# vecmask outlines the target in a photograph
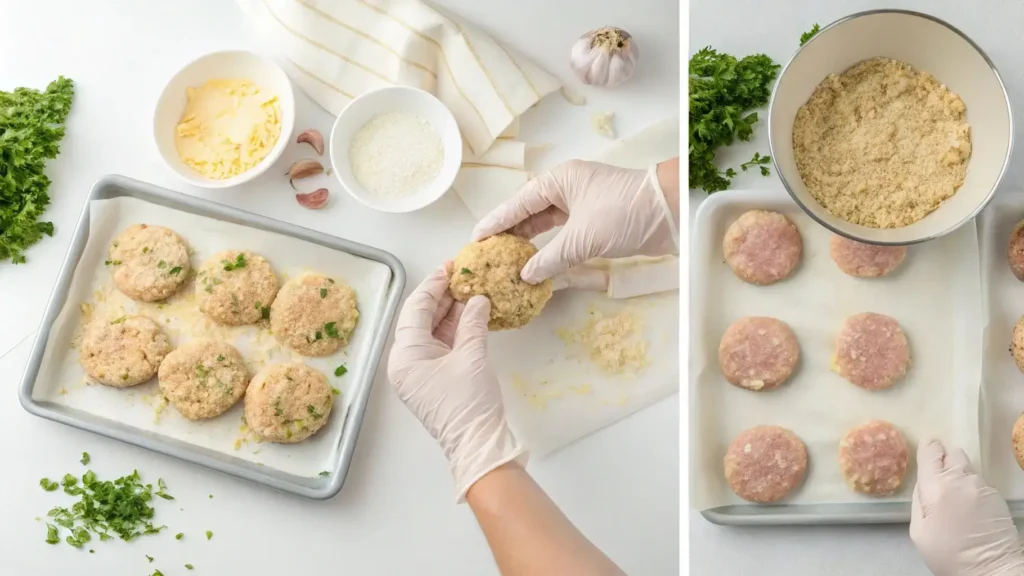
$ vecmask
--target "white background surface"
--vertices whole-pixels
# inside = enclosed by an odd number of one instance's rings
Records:
[[[691,0],[690,33],[687,56],[707,45],[740,57],[762,51],[783,65],[797,48],[800,35],[815,23],[825,25],[847,14],[874,8],[898,7],[928,12],[951,23],[978,43],[997,65],[1016,111],[1022,110],[1020,96],[1024,87],[1024,73],[1018,63],[1022,49],[1018,30],[1024,23],[1024,4],[1011,0],[991,0],[970,3],[954,0],[893,1],[847,0],[840,2],[821,2],[817,0],[788,0],[768,6],[756,0]],[[886,575],[929,575],[908,537],[906,525],[880,526],[761,528],[731,528],[712,525],[690,510],[691,562],[695,574]],[[766,116],[762,116],[762,122],[755,130],[755,140],[719,157],[731,166],[747,160],[755,150],[768,153]],[[733,181],[737,188],[765,187],[783,190],[777,177],[763,178],[750,172]],[[1023,167],[1012,160],[1003,182],[1005,188],[1021,179]],[[700,192],[690,192],[691,213],[704,195]],[[1018,122],[1015,158],[1020,158],[1021,128]]]
[[[151,115],[162,86],[181,65],[205,52],[235,48],[261,51],[261,43],[231,0],[183,0],[172,2],[41,0],[5,3],[0,21],[0,82],[7,91],[17,86],[43,87],[60,73],[75,79],[76,95],[60,157],[48,165],[54,203],[47,214],[57,232],[27,253],[27,265],[0,264],[0,380],[5,390],[0,399],[0,551],[5,573],[106,575],[183,574],[186,561],[197,568],[188,574],[422,574],[475,575],[495,573],[492,558],[468,508],[455,506],[446,464],[436,445],[394,396],[381,374],[377,379],[348,479],[340,495],[327,502],[304,501],[30,416],[18,404],[15,391],[37,325],[89,187],[102,173],[119,173],[389,250],[405,263],[411,287],[464,244],[474,222],[453,193],[422,213],[386,216],[363,209],[336,189],[328,208],[314,213],[299,207],[281,174],[290,161],[309,152],[292,145],[278,166],[245,187],[223,192],[198,190],[182,183],[160,160],[151,137]],[[669,0],[475,2],[471,0],[442,0],[443,4],[568,81],[567,57],[572,41],[586,30],[610,23],[627,29],[639,41],[642,54],[638,76],[614,93],[580,89],[591,101],[585,109],[571,108],[557,97],[547,99],[523,119],[523,135],[530,141],[555,143],[542,164],[594,153],[609,143],[590,133],[589,115],[598,110],[615,111],[618,133],[626,136],[679,111],[678,6]],[[671,398],[532,466],[530,470],[571,519],[599,546],[633,575],[678,573],[678,405]],[[66,497],[39,489],[38,478],[85,470],[78,462],[83,449],[92,453],[92,468],[103,478],[138,470],[151,482],[163,476],[177,501],[158,503],[158,521],[187,536],[180,542],[165,534],[132,542],[94,542],[95,555],[44,543],[45,527],[33,520]],[[333,118],[297,92],[297,130],[312,126],[327,134]],[[212,542],[200,536],[206,529],[215,532]]]

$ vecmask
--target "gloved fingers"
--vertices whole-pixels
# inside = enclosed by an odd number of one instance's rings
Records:
[[[446,315],[440,322],[435,329],[433,333],[434,337],[445,345],[450,349],[454,347],[454,341],[458,326],[465,309],[466,305],[460,302],[454,302]]]
[[[423,332],[428,334],[432,331],[435,314],[441,305],[448,288],[450,273],[442,266],[430,274],[410,295],[404,304],[397,323],[396,338],[406,334]]]
[[[539,249],[538,253],[529,260],[521,273],[522,280],[529,284],[535,284],[564,273],[570,268],[583,263],[599,255],[591,244],[593,239],[588,239],[586,231],[578,231],[569,223],[547,244]]]
[[[946,469],[946,461],[947,455],[946,450],[942,443],[936,439],[929,439],[919,445],[917,453],[917,462],[919,481],[932,479],[938,476],[942,471]]]
[[[472,241],[478,241],[510,229],[531,216],[541,213],[553,204],[553,198],[558,195],[558,188],[555,180],[551,175],[546,173],[531,180],[513,197],[488,214],[477,224],[472,233]]]
[[[964,451],[960,448],[955,448],[946,453],[945,461],[946,471],[960,471],[966,474],[973,474],[974,471],[970,460]]]
[[[447,289],[442,296],[434,313],[431,324],[431,330],[436,331],[440,323],[448,314],[455,300]],[[447,260],[444,265],[444,269],[449,279],[454,266],[453,260]]]
[[[573,289],[603,292],[608,291],[609,281],[609,271],[581,266],[579,267],[571,268],[563,274],[556,276],[552,279],[553,290]]]
[[[564,225],[568,219],[568,214],[555,206],[550,206],[547,208],[521,221],[510,229],[511,233],[522,238],[531,239],[556,227]]]
[[[920,485],[916,483],[912,494],[911,511],[911,518],[910,535],[913,540],[916,528],[915,527],[915,523],[924,519],[925,509],[921,500]]]
[[[453,348],[458,350],[465,349],[473,349],[478,352],[482,352],[486,357],[486,346],[488,330],[488,324],[491,305],[489,299],[483,296],[474,296],[466,304],[458,323],[455,333]]]

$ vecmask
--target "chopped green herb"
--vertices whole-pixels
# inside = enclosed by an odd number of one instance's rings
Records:
[[[78,479],[70,474],[66,474],[62,481],[62,485],[66,487],[73,486],[77,485]]]
[[[154,571],[154,573],[150,576],[164,576],[164,574],[158,569]]]
[[[46,478],[42,478],[39,483],[42,488],[47,491],[54,491],[58,489],[60,485],[57,481],[52,481]]]
[[[149,248],[147,247],[143,247],[142,249],[142,253],[145,254],[149,252]]]
[[[321,331],[317,331],[315,334],[315,336],[314,341],[321,340],[323,337],[323,335]]]
[[[121,379],[126,382],[129,378],[129,374],[130,373],[126,372],[121,375]]]
[[[311,415],[314,420],[319,420],[324,416],[312,405],[307,405],[307,413]]]
[[[45,541],[50,544],[57,544],[60,542],[59,533],[59,529],[55,526],[51,524],[47,523],[47,536]]]
[[[106,260],[104,263],[105,266],[107,266],[111,265],[112,261],[110,260]]]
[[[126,321],[126,316],[121,316],[111,321],[111,325],[120,324]]]
[[[335,280],[331,278],[327,278],[327,281],[331,284],[335,284]]]
[[[807,42],[820,31],[820,27],[816,22],[809,31],[804,33],[800,36],[800,40],[799,45],[802,46]]]
[[[751,166],[760,166],[760,169],[762,176],[770,176],[770,171],[765,165],[769,164],[771,160],[771,156],[762,156],[757,152],[755,152],[752,160],[740,166],[743,171],[745,171]]]
[[[464,275],[471,275],[472,273],[473,272],[469,269],[464,267],[462,269],[461,267],[460,273]]]
[[[166,493],[166,485],[162,478],[158,478],[158,486],[159,490],[155,494],[160,497],[166,500],[174,500],[174,497]]]
[[[175,535],[175,539],[177,540],[181,540],[183,538],[184,534],[183,533],[179,533]]]
[[[47,235],[52,237],[54,230],[52,222],[39,221],[51,201],[48,192],[51,182],[44,172],[47,160],[55,158],[60,150],[60,142],[65,133],[64,123],[70,111],[74,92],[72,80],[60,76],[43,91],[27,88],[17,88],[10,92],[0,92],[0,150],[0,172],[2,179],[0,186],[0,260],[10,259],[16,264],[25,262],[24,251]]]
[[[210,370],[206,367],[200,363],[196,365],[194,370],[195,372],[195,376],[199,379],[205,379],[209,374]]]
[[[163,269],[167,267],[167,262],[163,260],[161,260],[157,263],[157,267],[161,269]]]
[[[148,555],[145,555],[145,556],[149,562],[150,563],[152,563],[154,559],[154,558]]]
[[[320,291],[320,295],[321,299],[327,298],[326,297],[328,293],[328,289],[326,288],[321,288]]]
[[[88,465],[91,459],[89,454],[86,452],[82,452],[82,457],[80,461],[82,465]]]
[[[211,494],[209,494],[208,497],[209,499],[213,499],[215,497]]]
[[[184,567],[188,570],[193,570],[193,565],[189,564],[184,564]]]
[[[283,409],[281,405],[281,398],[279,397],[274,401],[275,416],[279,416],[277,417],[283,416]]]
[[[332,387],[331,390],[333,395],[340,395],[341,393],[339,389],[335,387]]]
[[[347,373],[348,370],[345,364],[342,364],[335,369],[334,374],[336,377],[340,377]]]
[[[239,298],[238,298],[237,294],[233,293],[231,294],[232,302],[232,307],[237,308],[240,304]]]
[[[92,549],[90,549],[89,552],[90,554],[94,554],[96,552]]]
[[[218,355],[216,359],[219,362],[223,362],[225,359],[226,358],[222,355]]]
[[[330,472],[328,471],[323,471],[319,473],[320,478],[321,477],[328,477],[330,476]]]
[[[181,272],[182,268],[177,266],[172,268],[171,268],[168,273],[170,275],[177,275]]]
[[[204,533],[206,534],[207,540],[209,540],[212,538],[213,534],[213,532],[208,530]]]
[[[270,318],[270,307],[262,307],[260,308],[261,314],[261,319],[264,320],[269,320]]]
[[[118,260],[112,260],[111,262],[113,265],[118,266],[122,264],[122,261]]]
[[[336,322],[329,322],[324,325],[324,331],[326,335],[330,338],[340,338],[339,334],[336,328]]]
[[[236,257],[234,262],[227,260],[222,260],[223,268],[226,271],[233,271],[233,270],[246,267],[247,263],[244,253],[239,253]]]

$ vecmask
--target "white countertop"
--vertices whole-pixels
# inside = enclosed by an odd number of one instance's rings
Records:
[[[237,48],[266,52],[232,0],[180,0],[173,2],[41,0],[6,4],[0,28],[0,73],[5,91],[20,85],[41,88],[62,73],[75,81],[76,94],[60,157],[48,165],[53,203],[46,215],[57,231],[27,253],[27,265],[0,264],[0,302],[4,302],[0,338],[0,379],[7,390],[0,405],[0,552],[4,573],[100,575],[185,574],[184,563],[196,566],[190,574],[423,574],[476,575],[496,573],[490,553],[467,507],[454,505],[446,463],[433,441],[394,396],[382,374],[377,378],[347,482],[340,495],[324,503],[303,500],[31,416],[20,407],[15,394],[36,328],[90,185],[102,174],[119,173],[382,248],[401,258],[412,286],[465,243],[474,221],[453,193],[426,211],[412,215],[382,215],[362,209],[336,186],[331,206],[319,213],[298,206],[276,168],[246,187],[226,192],[204,191],[184,185],[161,163],[151,137],[151,114],[164,82],[185,62],[208,51]],[[637,78],[614,92],[581,89],[591,101],[585,109],[572,108],[555,96],[544,101],[522,121],[526,141],[554,143],[543,164],[597,152],[609,143],[592,134],[588,116],[598,109],[615,111],[621,136],[678,113],[678,4],[670,0],[596,1],[544,0],[481,3],[468,0],[440,1],[563,78],[571,78],[567,65],[570,43],[584,31],[609,23],[628,29],[638,40],[643,54]],[[531,466],[530,470],[573,521],[601,548],[633,575],[678,573],[678,404],[674,396]],[[138,469],[149,482],[163,477],[178,500],[158,503],[158,522],[187,535],[180,543],[167,534],[131,542],[93,542],[96,554],[44,543],[45,527],[34,519],[68,498],[38,488],[39,477],[83,472],[78,461],[83,450],[92,454],[91,468],[106,479]],[[316,127],[326,134],[333,118],[299,93],[296,128]],[[721,551],[726,539],[708,539],[708,546]],[[281,170],[301,152],[293,151],[280,162]],[[207,529],[216,534],[209,543],[201,535]]]
[[[707,45],[739,57],[755,53],[765,53],[783,66],[798,47],[800,35],[817,23],[823,26],[848,14],[876,8],[895,7],[931,13],[958,28],[983,48],[999,69],[1017,111],[1022,108],[1018,98],[1024,88],[1024,77],[1019,65],[1021,50],[1019,30],[1024,23],[1024,6],[1013,0],[989,0],[969,4],[955,0],[927,0],[891,2],[864,0],[825,2],[818,0],[787,0],[769,7],[757,0],[691,0],[688,56]],[[712,525],[691,509],[689,513],[691,565],[694,574],[847,575],[891,575],[912,576],[929,574],[909,539],[906,525],[819,527],[733,528]],[[720,157],[723,167],[745,161],[756,151],[768,154],[767,113],[765,109],[751,142],[738,144]],[[764,178],[747,172],[734,180],[734,188],[783,188],[777,177]],[[1012,162],[1003,183],[1020,181],[1023,167]],[[691,214],[705,195],[701,192],[690,192]],[[1018,127],[1017,142],[1023,141]]]

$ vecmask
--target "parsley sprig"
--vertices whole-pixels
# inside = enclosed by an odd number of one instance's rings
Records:
[[[802,46],[807,42],[820,31],[820,27],[816,22],[811,29],[807,32],[803,33],[800,38],[800,42],[799,45]]]
[[[767,104],[770,96],[770,86],[781,67],[765,54],[751,55],[739,60],[708,47],[697,52],[689,62],[689,189],[700,188],[709,193],[727,189],[736,173],[734,169],[719,171],[714,162],[717,148],[733,144],[734,140],[748,141],[758,120],[758,113],[749,111]],[[751,161],[761,166],[763,175],[770,173],[764,163],[770,162],[770,156],[758,156]]]
[[[238,253],[234,261],[222,260],[223,270],[228,271],[232,271],[236,269],[244,268],[247,264],[246,259],[244,253]]]

